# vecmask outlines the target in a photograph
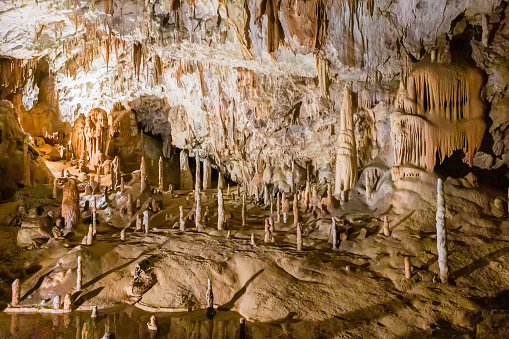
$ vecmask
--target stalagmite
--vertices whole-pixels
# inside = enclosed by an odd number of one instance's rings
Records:
[[[196,152],[196,172],[195,176],[196,180],[195,187],[195,196],[196,210],[195,221],[196,229],[197,231],[201,231],[202,227],[201,218],[202,217],[201,210],[200,192],[201,186],[201,178],[200,167],[201,167],[199,155],[199,151],[197,149]]]
[[[212,286],[210,279],[208,279],[207,289],[206,293],[207,311],[207,316],[210,317],[214,316],[215,315],[214,304],[214,297],[213,293]]]
[[[337,230],[335,218],[333,216],[332,221],[331,229],[332,235],[332,247],[333,249],[337,249]]]
[[[89,230],[87,236],[87,245],[89,245],[89,246],[93,244],[93,239],[94,235],[93,226],[91,225],[89,225]]]
[[[288,199],[287,199],[284,191],[282,194],[282,208],[281,206],[283,217],[283,223],[286,224],[287,219],[287,215],[289,212],[290,208]]]
[[[388,217],[389,216],[385,215],[383,221],[383,231],[385,236],[388,237],[390,236],[390,229],[389,224]]]
[[[338,146],[336,160],[335,189],[335,194],[338,198],[341,196],[341,192],[348,191],[354,187],[357,181],[357,152],[355,139],[353,117],[354,109],[350,85],[346,84],[344,88],[340,115],[340,122],[338,140]]]
[[[252,233],[251,234],[250,242],[253,247],[256,247],[256,244],[255,235],[256,234]]]
[[[157,320],[154,314],[150,317],[150,321],[147,324],[148,329],[151,331],[158,331]]]
[[[245,194],[243,194],[242,197],[242,208],[241,212],[242,220],[242,227],[243,229],[246,225],[246,211],[245,198]]]
[[[52,305],[54,310],[56,310],[60,309],[61,304],[60,295],[56,295],[53,299],[53,305]]]
[[[179,227],[180,231],[185,232],[185,224],[183,211],[183,207],[181,206],[179,206],[179,211],[180,215],[179,222]]]
[[[95,194],[92,198],[92,220],[93,234],[95,235],[97,232],[97,204]]]
[[[446,213],[445,204],[444,193],[443,188],[442,179],[439,178],[437,182],[437,207],[436,218],[437,240],[438,260],[440,272],[440,278],[443,283],[447,283],[448,279],[447,246],[447,239],[446,228],[445,211]]]
[[[203,189],[210,189],[211,187],[211,169],[212,171],[210,159],[207,157],[206,157],[203,162]]]
[[[297,194],[294,194],[293,206],[293,210],[294,224],[296,225],[299,221],[299,213],[298,202],[298,198]]]
[[[271,242],[271,238],[270,225],[268,219],[265,219],[264,230],[265,230],[265,234],[264,241],[265,243],[269,243]]]
[[[277,195],[276,206],[276,214],[277,212],[276,218],[276,222],[280,223],[281,209],[281,194],[279,191]]]
[[[76,287],[76,291],[81,291],[82,287],[82,257],[80,256],[78,256],[77,263],[77,276]]]
[[[145,234],[148,234],[149,232],[149,215],[148,211],[144,211],[143,214],[143,222]]]
[[[302,227],[301,223],[297,223],[296,228],[296,235],[297,233],[296,241],[297,251],[301,251],[302,249]]]
[[[141,214],[137,214],[136,217],[136,226],[135,230],[137,231],[141,231],[143,227],[143,218]]]
[[[65,294],[63,302],[63,309],[67,311],[70,311],[72,308],[72,299],[70,294]]]
[[[125,240],[125,229],[124,227],[121,231],[120,236],[120,240],[123,241]]]
[[[63,192],[62,205],[62,217],[64,218],[66,227],[67,229],[71,229],[78,224],[79,216],[79,194],[77,184],[75,179],[69,178],[64,186]]]
[[[182,150],[180,153],[180,189],[183,190],[192,189],[193,184],[192,175],[189,167],[189,163],[188,154],[187,150]]]
[[[264,188],[264,205],[268,205],[269,203],[269,196],[268,187],[265,183]]]
[[[228,184],[227,189],[227,195],[231,195],[230,186],[230,184]]]
[[[123,193],[125,189],[124,176],[121,176],[120,181],[120,189],[121,193]]]
[[[410,260],[408,256],[405,256],[404,258],[405,276],[406,279],[410,279],[411,277],[411,269]]]
[[[132,216],[133,214],[133,202],[132,200],[133,198],[131,193],[129,193],[127,197],[126,210],[127,208],[127,215]]]
[[[23,145],[24,165],[24,185],[28,187],[32,186],[31,185],[30,166],[30,156],[28,152],[28,134],[25,134],[23,141]]]
[[[11,286],[12,290],[12,297],[11,304],[12,306],[16,306],[19,304],[20,298],[20,281],[19,279],[15,279]]]
[[[159,191],[162,192],[164,190],[163,183],[163,159],[161,156],[159,159],[159,164],[158,162],[159,167],[158,180],[159,187]]]
[[[218,188],[223,189],[224,189],[224,176],[222,172],[219,172],[218,177]]]
[[[98,308],[97,306],[93,306],[91,316],[91,318],[96,318],[98,315]]]
[[[224,222],[224,215],[225,211],[224,209],[223,194],[221,189],[219,187],[218,189],[218,220],[217,229],[219,230],[223,230]]]
[[[57,199],[58,195],[58,191],[57,180],[56,177],[53,181],[53,190],[52,195],[53,199]]]
[[[145,159],[142,155],[140,167],[140,180],[141,178],[140,191],[143,192],[144,192],[146,188],[146,168]]]

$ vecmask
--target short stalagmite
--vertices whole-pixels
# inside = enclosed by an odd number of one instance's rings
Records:
[[[133,209],[133,202],[132,200],[133,198],[131,193],[129,193],[127,197],[126,207],[127,213],[127,215],[132,216],[134,212]]]
[[[66,311],[70,311],[72,308],[72,300],[71,295],[67,293],[68,294],[65,294],[63,302],[63,309]]]
[[[301,251],[302,249],[302,240],[303,242],[302,235],[302,225],[301,223],[297,223],[296,226],[296,243],[297,251]]]
[[[144,211],[143,214],[143,221],[145,235],[149,233],[149,213],[148,211]]]
[[[411,269],[410,258],[407,256],[404,257],[405,276],[406,279],[410,279],[411,277]]]
[[[184,218],[183,207],[181,206],[179,206],[179,227],[180,231],[185,232],[185,223]]]
[[[268,219],[265,219],[265,222],[264,227],[265,233],[264,242],[266,243],[270,243],[271,241],[271,236],[270,225]]]
[[[19,304],[20,298],[20,281],[19,279],[15,279],[11,286],[12,290],[12,295],[11,304],[12,306],[16,306]]]
[[[386,214],[383,219],[383,231],[385,236],[388,237],[390,236],[390,229],[388,217]]]
[[[136,223],[135,230],[137,231],[141,231],[143,228],[143,218],[141,214],[137,214],[136,217]]]
[[[93,225],[89,225],[89,228],[87,236],[87,245],[89,245],[89,246],[93,244],[94,232]]]

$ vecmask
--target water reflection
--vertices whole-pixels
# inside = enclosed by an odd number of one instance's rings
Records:
[[[109,338],[123,339],[133,338],[144,339],[167,338],[193,338],[198,339],[207,338],[218,339],[239,338],[241,334],[240,321],[240,316],[233,312],[220,312],[212,319],[208,319],[204,311],[199,311],[182,314],[157,314],[157,331],[149,330],[147,324],[150,320],[151,313],[145,312],[133,307],[128,307],[120,309],[112,310],[107,313],[99,312],[98,318],[90,318],[91,312],[74,312],[70,314],[12,314],[0,313],[0,338],[32,338],[36,339],[51,338],[101,339],[106,333],[110,333]],[[260,324],[246,323],[246,338],[292,338],[287,325],[283,326],[276,324]]]

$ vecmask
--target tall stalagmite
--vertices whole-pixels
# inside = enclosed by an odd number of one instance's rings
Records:
[[[336,160],[335,189],[335,195],[339,200],[342,191],[348,191],[354,187],[357,181],[357,154],[354,130],[353,114],[354,108],[350,85],[348,84],[344,86],[340,117],[340,129],[338,137],[338,146]]]
[[[180,189],[183,190],[192,189],[193,183],[191,171],[189,166],[188,151],[183,149],[180,153]]]
[[[443,184],[441,179],[439,178],[437,182],[437,207],[436,218],[437,240],[438,259],[440,274],[440,276],[442,283],[446,283],[448,279],[447,239],[446,227],[445,212],[445,201],[444,197]]]

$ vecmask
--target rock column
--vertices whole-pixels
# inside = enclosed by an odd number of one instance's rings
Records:
[[[140,187],[140,191],[143,192],[145,191],[146,187],[146,167],[145,160],[144,156],[142,156],[140,166],[140,181],[141,179]]]
[[[192,175],[189,166],[188,154],[187,150],[182,150],[180,154],[180,189],[183,190],[187,190],[192,189],[193,184],[192,179]]]
[[[15,279],[11,286],[12,288],[12,299],[11,304],[12,306],[16,306],[19,304],[20,298],[20,281],[19,279]]]
[[[208,157],[206,157],[203,162],[203,189],[210,189],[211,187],[211,163]]]
[[[158,179],[158,183],[159,187],[158,188],[160,192],[163,192],[164,188],[163,183],[163,160],[162,155],[159,159],[159,164],[158,162],[159,168]]]

